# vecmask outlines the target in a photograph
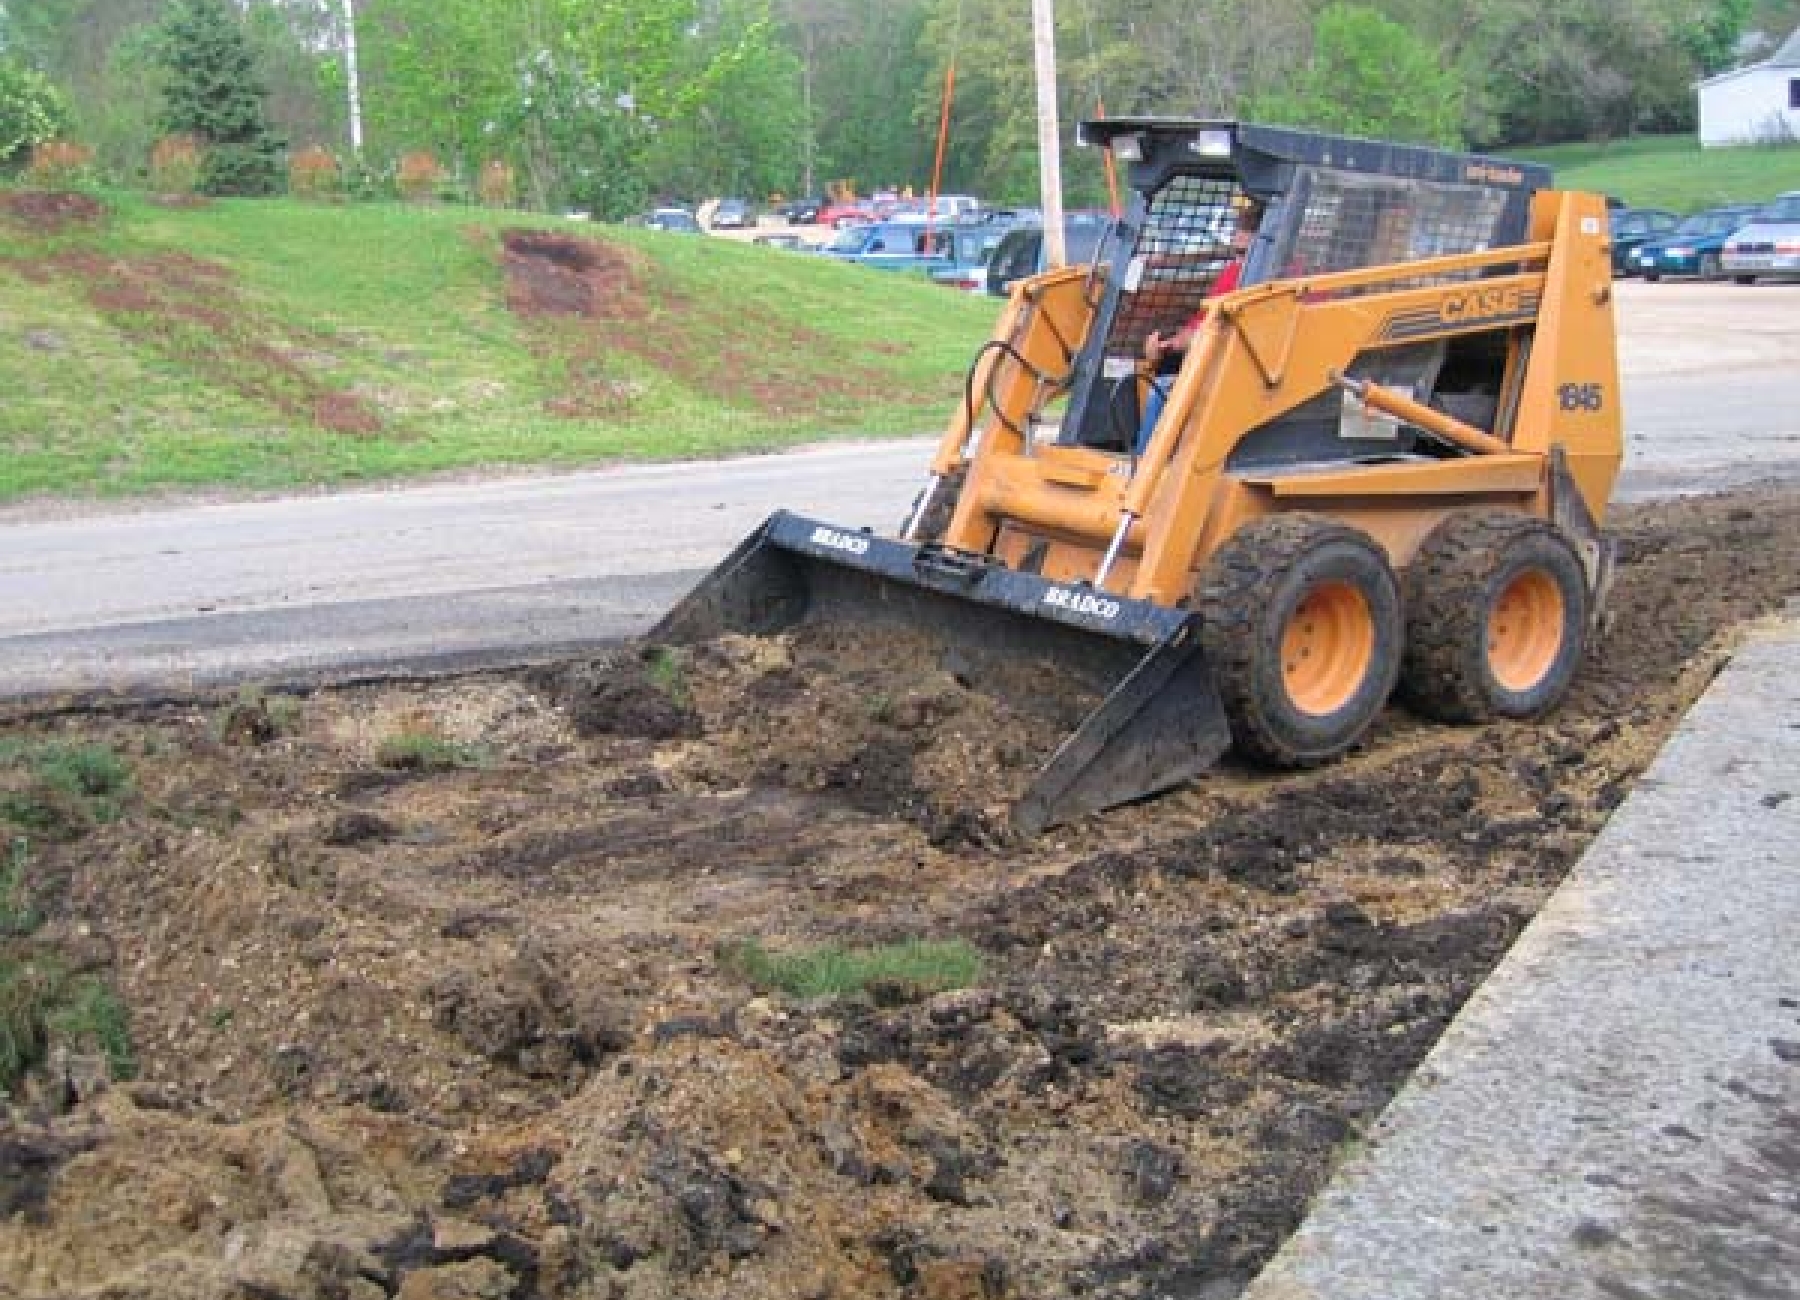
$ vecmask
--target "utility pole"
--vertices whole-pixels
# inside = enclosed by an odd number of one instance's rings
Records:
[[[350,137],[353,155],[360,157],[363,145],[363,131],[356,40],[356,18],[353,0],[342,0]]]
[[[1037,101],[1038,139],[1040,159],[1040,203],[1043,215],[1045,263],[1047,267],[1063,266],[1066,260],[1060,167],[1060,131],[1058,118],[1053,0],[1033,0],[1033,37]]]

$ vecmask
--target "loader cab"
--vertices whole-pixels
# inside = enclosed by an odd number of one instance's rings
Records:
[[[1525,239],[1533,193],[1551,182],[1548,169],[1428,149],[1228,121],[1136,118],[1083,122],[1078,137],[1083,145],[1109,149],[1127,178],[1132,201],[1109,250],[1106,284],[1076,366],[1057,441],[1119,452],[1131,447],[1138,426],[1139,360],[1150,332],[1172,332],[1203,308],[1229,257],[1228,245],[1235,212],[1249,201],[1261,205],[1263,216],[1239,277],[1238,288],[1487,249]],[[1357,447],[1342,428],[1340,396],[1323,392],[1310,408],[1291,411],[1239,448],[1238,456],[1279,464],[1392,450],[1392,437],[1384,430],[1379,446]],[[1425,401],[1448,375],[1449,387],[1491,388],[1495,358],[1456,358],[1444,345],[1409,350],[1399,341],[1366,361],[1364,376],[1409,389]]]

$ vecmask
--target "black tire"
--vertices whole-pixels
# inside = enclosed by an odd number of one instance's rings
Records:
[[[1558,704],[1570,687],[1585,652],[1589,598],[1585,572],[1574,546],[1548,522],[1516,513],[1484,511],[1451,516],[1428,536],[1405,576],[1407,637],[1400,696],[1415,712],[1440,721],[1467,722],[1538,717]]]
[[[1399,584],[1382,548],[1367,534],[1330,518],[1288,513],[1245,524],[1209,561],[1196,592],[1205,652],[1221,694],[1237,750],[1246,757],[1279,767],[1311,767],[1341,755],[1364,735],[1385,706],[1400,668],[1403,634]]]
[[[1643,279],[1648,283],[1657,283],[1660,279],[1660,273],[1646,270],[1643,274]]]
[[[1739,274],[1733,276],[1734,282],[1739,285],[1751,285],[1755,283],[1756,279],[1754,275]]]

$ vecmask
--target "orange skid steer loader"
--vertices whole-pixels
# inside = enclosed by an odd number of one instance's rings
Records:
[[[1605,213],[1600,196],[1554,190],[1538,165],[1240,123],[1147,118],[1083,123],[1080,137],[1125,163],[1134,199],[1093,265],[1052,270],[1016,285],[991,340],[979,352],[916,507],[894,537],[778,512],[651,631],[663,643],[776,632],[810,620],[897,621],[940,633],[964,680],[1020,680],[1020,663],[1077,672],[1098,701],[1041,767],[1011,815],[1023,833],[1175,786],[1212,766],[1228,747],[1274,766],[1312,766],[1340,755],[1362,738],[1396,689],[1424,716],[1450,721],[1537,717],[1562,699],[1580,663],[1610,582],[1613,548],[1599,530],[1623,451]],[[1231,291],[1208,295],[1227,265],[1233,212],[1251,203],[1263,214]],[[1146,337],[1193,321],[1194,335],[1176,373],[1157,376],[1143,360]]]

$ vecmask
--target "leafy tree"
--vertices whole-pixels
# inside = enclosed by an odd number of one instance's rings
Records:
[[[614,91],[570,54],[558,56],[545,49],[533,56],[519,74],[523,93],[515,107],[500,120],[503,133],[524,160],[528,187],[534,204],[541,208],[577,207],[603,219],[617,219],[645,208],[649,195],[645,158],[649,143],[649,126],[622,92]]]
[[[716,5],[685,48],[687,66],[677,70],[678,93],[670,101],[652,153],[651,169],[668,191],[693,195],[726,194],[760,196],[791,190],[801,168],[792,143],[801,132],[800,66],[793,53],[778,42],[766,0],[727,0]]]
[[[1437,52],[1398,24],[1359,4],[1335,3],[1323,10],[1316,21],[1313,54],[1287,87],[1258,96],[1251,105],[1255,116],[1347,134],[1458,147],[1463,111],[1461,87],[1456,78],[1439,68]]]
[[[14,164],[28,155],[34,146],[59,137],[66,129],[69,119],[68,107],[56,89],[41,73],[6,59],[0,59],[0,165]]]
[[[4,36],[7,49],[25,63],[42,71],[57,86],[69,108],[67,135],[95,148],[101,168],[113,174],[128,174],[140,168],[157,133],[145,103],[152,100],[161,75],[147,47],[146,32],[168,7],[171,0],[11,0],[5,11]]]
[[[830,182],[848,182],[865,194],[884,184],[918,184],[928,177],[942,63],[933,61],[921,44],[928,6],[923,0],[900,0],[876,5],[863,0],[781,0],[775,11],[799,60],[801,129],[796,142],[798,184],[818,193]],[[952,156],[969,166],[956,180],[957,189],[974,183],[973,152],[957,148]],[[930,94],[929,124],[903,109]]]
[[[364,77],[364,108],[370,152],[392,156],[411,150],[427,149],[465,175],[504,148],[494,136],[502,119],[517,119],[520,96],[519,71],[532,50],[532,29],[543,4],[495,4],[488,0],[363,0],[359,9],[359,49]]]
[[[161,26],[161,53],[168,75],[159,127],[168,133],[190,133],[206,142],[207,152],[200,189],[214,195],[267,195],[280,187],[282,142],[273,135],[265,117],[263,89],[246,32],[223,0],[182,0]]]

